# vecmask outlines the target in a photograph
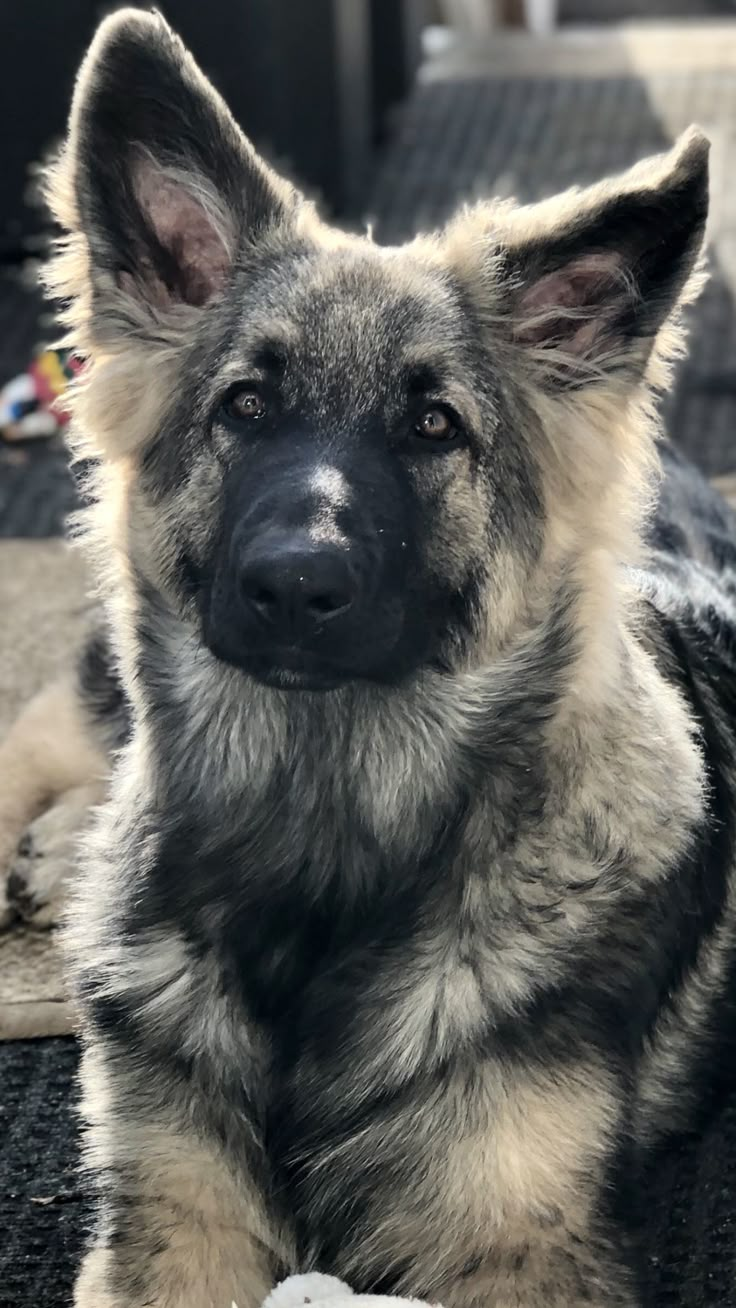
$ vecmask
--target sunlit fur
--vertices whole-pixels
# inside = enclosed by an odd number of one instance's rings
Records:
[[[697,131],[622,178],[527,209],[487,203],[461,213],[446,230],[392,250],[332,229],[258,158],[162,19],[126,10],[103,24],[77,82],[67,148],[49,180],[51,204],[68,237],[48,275],[89,366],[74,395],[74,448],[100,461],[82,528],[107,604],[112,653],[98,645],[82,659],[80,693],[119,744],[110,798],[89,840],[66,932],[85,1048],[82,1081],[87,1162],[100,1187],[100,1224],[77,1285],[76,1308],[253,1308],[285,1270],[320,1267],[364,1290],[399,1291],[459,1308],[639,1308],[645,1295],[636,1206],[648,1150],[697,1106],[733,967],[733,521],[726,507],[662,445],[669,475],[661,492],[655,401],[682,346],[681,309],[696,291],[707,200],[707,145]],[[334,456],[313,468],[314,526],[338,539],[355,494],[340,460],[349,444],[400,469],[413,562],[401,601],[416,632],[433,623],[427,650],[389,677],[353,679],[322,693],[266,685],[211,652],[202,623],[202,588],[219,558],[229,479],[264,447],[238,445],[217,419],[216,396],[226,383],[255,376],[264,341],[284,356],[281,401]],[[437,457],[411,456],[400,442],[409,369],[442,376],[442,400],[463,417],[469,442]],[[420,613],[415,598],[433,586],[443,603]],[[121,675],[124,712],[104,691]],[[186,140],[166,131],[171,115],[188,124]]]

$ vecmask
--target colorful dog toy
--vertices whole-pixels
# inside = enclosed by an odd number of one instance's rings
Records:
[[[69,417],[62,402],[70,381],[80,370],[84,363],[69,350],[46,349],[35,358],[25,373],[17,376],[0,389],[0,436],[8,442],[52,437],[65,425]]]

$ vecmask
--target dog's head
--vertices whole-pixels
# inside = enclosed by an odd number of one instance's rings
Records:
[[[156,588],[218,656],[266,682],[287,687],[329,688],[349,679],[396,680],[421,667],[466,667],[500,649],[571,562],[593,551],[625,556],[653,460],[643,398],[676,340],[668,324],[692,281],[707,211],[707,142],[692,131],[671,152],[610,183],[525,209],[489,203],[464,212],[442,233],[395,250],[334,230],[258,156],[162,18],[128,9],[103,22],[78,78],[66,150],[51,176],[51,203],[70,236],[50,275],[67,301],[75,341],[92,363],[77,400],[79,429],[108,468],[107,483],[122,500],[116,535],[135,572]]]

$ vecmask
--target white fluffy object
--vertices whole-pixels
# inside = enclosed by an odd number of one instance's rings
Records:
[[[263,1304],[263,1308],[303,1308],[304,1304],[314,1308],[428,1308],[417,1300],[388,1296],[354,1294],[346,1284],[333,1277],[316,1273],[290,1276],[273,1290]]]

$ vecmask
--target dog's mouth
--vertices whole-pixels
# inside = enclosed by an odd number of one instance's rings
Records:
[[[274,660],[257,657],[244,663],[245,670],[258,681],[267,686],[288,691],[304,691],[323,692],[335,689],[358,678],[355,672],[305,658],[281,659]]]
[[[262,684],[272,688],[289,691],[306,691],[323,692],[336,689],[352,681],[363,679],[366,674],[358,669],[312,653],[295,646],[278,647],[265,652],[250,651],[234,653],[215,644],[209,644],[212,651],[220,660],[237,667]]]

